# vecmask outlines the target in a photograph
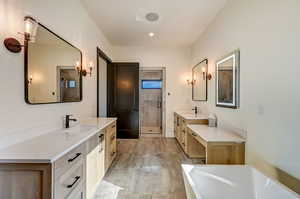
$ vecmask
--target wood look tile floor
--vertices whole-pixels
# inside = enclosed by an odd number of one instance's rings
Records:
[[[112,166],[97,189],[94,199],[186,199],[185,191],[181,168],[182,163],[202,164],[201,160],[193,160],[186,157],[176,140],[172,138],[153,138],[143,137],[137,140],[118,140],[118,154],[116,159]]]

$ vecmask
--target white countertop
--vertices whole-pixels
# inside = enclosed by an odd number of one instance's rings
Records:
[[[198,125],[195,124],[191,125],[187,125],[187,127],[200,137],[207,142],[232,142],[241,143],[246,141],[245,139],[241,137],[237,134],[231,131],[216,127],[217,128],[211,127],[206,126],[208,125]]]
[[[187,120],[199,120],[204,119],[202,120],[206,119],[206,120],[208,119],[208,115],[207,114],[203,114],[201,113],[195,114],[194,112],[190,111],[191,112],[187,111],[175,111],[175,113]]]
[[[51,163],[55,161],[71,150],[78,146],[103,129],[116,120],[116,118],[92,118],[90,119],[84,120],[81,124],[69,129],[64,129],[58,130],[42,135],[38,136],[26,141],[12,145],[6,148],[0,149],[0,162],[9,163]]]

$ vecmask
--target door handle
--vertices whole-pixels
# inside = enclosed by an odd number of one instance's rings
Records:
[[[162,106],[162,105],[161,101],[158,101],[157,104],[157,108],[161,108]]]

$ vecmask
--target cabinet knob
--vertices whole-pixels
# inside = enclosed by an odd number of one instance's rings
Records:
[[[99,141],[102,142],[104,139],[104,134],[101,134],[99,137]]]
[[[115,135],[111,136],[111,140],[112,142],[115,138]]]

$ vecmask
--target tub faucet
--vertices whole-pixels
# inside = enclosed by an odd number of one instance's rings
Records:
[[[66,115],[65,128],[69,128],[70,126],[70,121],[72,121],[76,122],[78,120],[74,118],[69,118],[73,115]]]
[[[191,110],[194,110],[195,115],[197,115],[198,111],[198,109],[196,105],[194,109]]]

